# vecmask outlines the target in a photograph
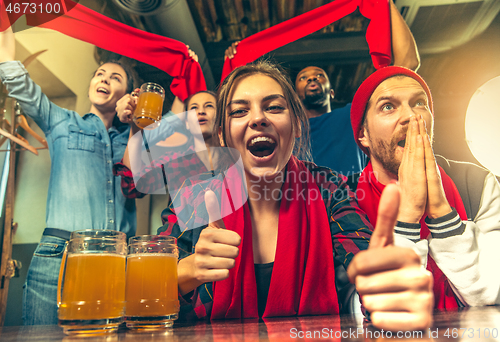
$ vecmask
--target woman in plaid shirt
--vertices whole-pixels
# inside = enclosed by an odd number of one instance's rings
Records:
[[[378,222],[369,247],[370,225],[341,176],[331,170],[298,160],[294,155],[303,155],[307,134],[307,119],[301,104],[289,82],[277,68],[265,62],[260,62],[236,69],[228,76],[219,90],[215,133],[222,147],[230,147],[238,151],[243,164],[248,201],[239,208],[234,204],[237,197],[226,189],[214,189],[217,194],[224,193],[219,204],[213,191],[207,190],[200,205],[208,212],[209,225],[193,229],[181,229],[174,212],[170,213],[167,224],[159,229],[160,234],[177,237],[180,251],[178,270],[182,318],[242,318],[326,314],[352,312],[358,298],[346,279],[356,284],[356,289],[363,299],[363,305],[371,314],[372,322],[379,328],[400,330],[425,329],[431,324],[433,297],[431,289],[432,281],[428,272],[420,268],[419,258],[412,250],[392,246],[393,229],[399,204],[399,191],[395,185],[389,186],[381,202]],[[226,180],[235,181],[226,172]]]
[[[130,95],[125,96],[117,103],[117,112],[121,121],[132,125],[132,130],[124,157],[121,162],[114,165],[114,174],[122,177],[121,184],[123,195],[128,198],[141,198],[148,194],[164,194],[168,184],[172,190],[184,187],[190,184],[187,180],[210,178],[213,174],[214,167],[210,151],[213,145],[212,136],[215,116],[216,94],[211,91],[202,91],[188,97],[183,104],[176,96],[171,110],[162,121],[159,127],[153,130],[141,131],[133,122],[133,113],[138,100]],[[163,145],[168,137],[174,145],[181,141],[181,145],[167,149]],[[149,145],[147,150],[144,145],[142,134]],[[167,216],[162,213],[162,222],[166,223]],[[181,136],[170,136],[178,131],[182,132]],[[151,161],[148,165],[143,163],[144,159]],[[173,198],[175,198],[176,191],[170,191]],[[170,210],[173,204],[170,200]],[[187,138],[187,142],[182,140]]]

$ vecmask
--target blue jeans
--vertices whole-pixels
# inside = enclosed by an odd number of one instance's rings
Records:
[[[66,240],[57,237],[49,236],[43,236],[35,251],[28,270],[26,281],[24,285],[23,302],[23,321],[24,325],[50,325],[58,323],[57,310],[57,287],[59,272]]]

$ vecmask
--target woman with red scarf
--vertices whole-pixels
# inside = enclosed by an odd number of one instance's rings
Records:
[[[290,83],[276,67],[264,62],[239,67],[227,77],[219,91],[216,120],[216,132],[221,145],[238,151],[243,165],[248,201],[238,209],[231,211],[235,202],[230,193],[221,197],[220,205],[211,190],[204,194],[210,223],[204,227],[181,231],[173,212],[166,225],[158,231],[178,238],[180,257],[178,271],[182,318],[248,318],[305,315],[334,314],[351,311],[357,298],[353,287],[348,285],[347,279],[354,283],[374,324],[382,329],[423,329],[430,325],[433,299],[430,289],[432,281],[429,274],[419,266],[419,258],[412,250],[392,246],[392,231],[399,201],[399,194],[395,186],[389,188],[382,201],[380,218],[369,248],[371,226],[341,177],[334,172],[296,158],[304,155],[308,129],[304,110]],[[231,182],[233,177],[228,173],[224,181]],[[220,212],[229,214],[220,218]]]

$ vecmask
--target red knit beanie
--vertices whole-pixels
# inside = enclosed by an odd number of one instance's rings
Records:
[[[384,81],[392,76],[403,75],[413,78],[420,84],[426,93],[428,98],[428,104],[431,112],[433,115],[433,106],[431,93],[429,88],[424,80],[418,74],[411,70],[403,67],[395,66],[389,66],[377,70],[366,79],[360,86],[356,92],[351,105],[351,123],[355,141],[367,156],[369,151],[363,146],[361,144],[359,140],[359,135],[362,122],[367,106],[369,100],[375,89]]]

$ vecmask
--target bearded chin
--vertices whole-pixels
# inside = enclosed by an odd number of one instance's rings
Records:
[[[325,99],[326,101],[326,96],[324,92],[318,92],[320,93],[306,94],[304,98],[303,103],[307,110],[308,109],[314,109],[324,107]]]
[[[400,162],[394,159],[391,159],[393,160],[389,160],[387,163],[383,163],[383,165],[384,169],[385,169],[396,176],[398,176],[399,166],[400,168]]]
[[[382,165],[385,170],[397,176],[398,176],[399,166],[400,168],[401,161],[397,159],[395,154],[397,145],[398,144],[394,141],[388,144],[382,141],[377,141],[376,145],[378,149],[371,149],[370,153],[372,157],[377,159]]]

